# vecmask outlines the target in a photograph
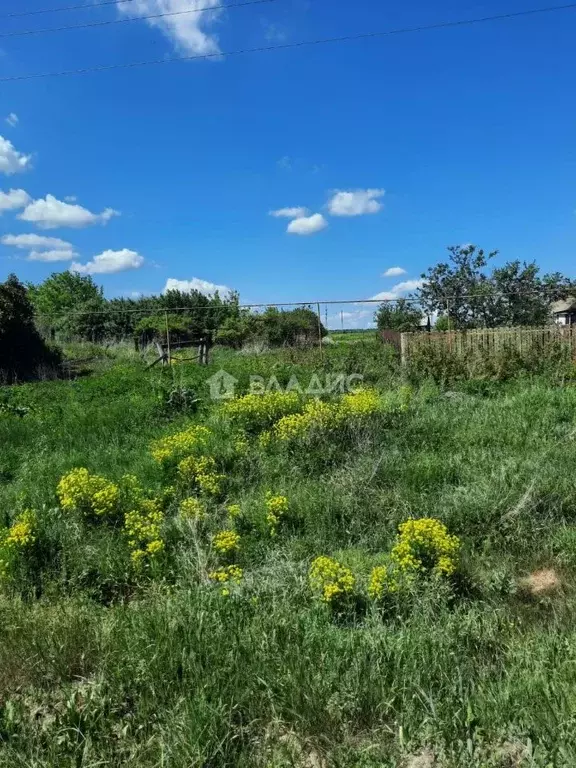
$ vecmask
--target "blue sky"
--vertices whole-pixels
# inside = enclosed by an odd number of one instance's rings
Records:
[[[162,291],[168,281],[201,280],[238,289],[243,302],[360,298],[401,293],[423,270],[444,257],[446,245],[471,242],[501,252],[501,259],[536,259],[545,270],[560,270],[576,278],[576,103],[574,96],[576,9],[478,25],[357,41],[63,77],[0,83],[0,190],[17,192],[0,198],[2,236],[37,235],[32,239],[9,237],[0,248],[0,279],[13,270],[24,280],[40,281],[53,271],[72,267],[93,275],[108,296]],[[143,20],[89,29],[0,38],[0,77],[271,45],[489,15],[538,7],[534,0],[506,0],[391,3],[374,0],[279,0],[244,7],[170,17],[159,26]],[[217,0],[133,0],[116,5],[1,20],[2,33],[218,5]],[[59,0],[5,0],[0,13],[53,7]],[[268,213],[285,208],[306,208],[292,219]],[[393,266],[405,272],[382,277]]]

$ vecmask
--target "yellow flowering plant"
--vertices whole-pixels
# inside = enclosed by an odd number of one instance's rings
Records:
[[[233,530],[228,529],[217,532],[212,539],[212,544],[215,551],[224,558],[228,558],[239,551],[240,547],[240,535]]]
[[[309,583],[313,594],[323,602],[335,607],[342,603],[345,599],[352,596],[355,588],[355,578],[351,570],[334,559],[326,556],[319,556],[313,561],[309,570]]]
[[[204,520],[207,515],[206,506],[204,502],[195,497],[187,497],[180,502],[179,509],[179,513],[182,518],[198,522]]]
[[[164,519],[164,515],[157,500],[153,499],[142,499],[137,508],[126,513],[124,519],[124,533],[127,539],[132,563],[136,569],[140,569],[158,557],[160,553],[164,551],[165,544],[161,534],[161,530]]]
[[[386,565],[378,565],[373,568],[370,574],[367,591],[369,598],[378,602],[398,592],[399,588],[399,582],[397,570]]]
[[[250,433],[256,433],[268,428],[281,417],[298,412],[302,406],[301,396],[296,392],[271,391],[260,394],[249,394],[227,401],[222,405],[221,412],[235,427]]]
[[[85,468],[75,468],[63,476],[57,485],[57,494],[61,507],[64,511],[77,512],[98,518],[112,517],[119,511],[120,489],[117,485],[98,475],[92,474]]]
[[[224,596],[230,596],[231,586],[236,586],[240,584],[243,578],[243,570],[237,565],[232,565],[218,568],[208,574],[209,579],[218,584],[221,588],[221,594]]]
[[[188,486],[198,489],[202,494],[209,496],[217,496],[221,491],[221,484],[224,476],[217,472],[215,458],[208,456],[189,456],[179,462],[178,467],[178,476],[181,482]]]
[[[450,535],[445,525],[440,521],[434,518],[409,519],[399,526],[399,534],[391,552],[391,558],[401,572],[415,574],[432,574],[436,576],[450,576],[456,571],[459,561],[460,541],[457,536]]]
[[[37,523],[35,513],[28,508],[17,516],[11,526],[0,530],[0,579],[6,579],[11,576],[15,564],[20,554],[34,544],[36,540],[35,529]]]
[[[211,430],[204,426],[200,425],[192,425],[186,429],[177,433],[163,437],[153,442],[150,449],[154,460],[163,465],[174,464],[183,458],[191,454],[205,449],[209,439],[212,435]]]
[[[265,505],[267,513],[266,516],[266,521],[271,536],[276,536],[281,521],[289,511],[289,502],[287,497],[283,495],[275,495],[269,490],[266,495]]]

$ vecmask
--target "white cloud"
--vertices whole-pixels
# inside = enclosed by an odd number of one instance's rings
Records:
[[[338,216],[354,216],[377,213],[382,207],[382,203],[377,200],[385,194],[384,189],[367,189],[365,190],[341,191],[335,191],[332,197],[328,202],[328,209],[331,215]]]
[[[329,316],[329,326],[334,330],[339,330],[342,326],[346,329],[355,328],[369,328],[374,327],[374,319],[375,307],[371,307],[366,309],[339,312]]]
[[[11,141],[1,136],[0,137],[0,172],[9,175],[25,171],[30,167],[31,155],[25,155],[15,149]]]
[[[397,277],[406,274],[406,270],[400,267],[389,267],[382,275],[382,277]]]
[[[152,18],[145,20],[148,25],[160,29],[163,33],[172,43],[177,50],[189,55],[216,54],[220,52],[217,37],[213,34],[208,34],[206,28],[213,24],[218,18],[220,14],[220,0],[133,0],[129,3],[117,3],[119,13],[129,16],[149,16],[157,14],[180,14],[156,19]],[[184,11],[193,11],[189,13],[180,13]]]
[[[57,249],[45,251],[31,251],[27,258],[30,261],[52,262],[67,261],[71,261],[79,255],[71,248],[67,248],[65,249]]]
[[[222,295],[231,293],[231,289],[225,285],[216,284],[199,278],[194,277],[189,280],[181,280],[173,278],[168,278],[164,288],[163,293],[173,290],[185,293],[189,293],[193,291],[198,291],[204,295],[213,294],[217,291],[222,297]]]
[[[19,219],[36,224],[39,228],[48,229],[63,227],[80,228],[96,224],[105,224],[114,216],[120,214],[112,208],[106,208],[102,213],[96,214],[77,204],[71,204],[59,200],[49,193],[45,198],[36,200],[30,203],[18,217]]]
[[[289,223],[286,231],[291,234],[306,235],[311,235],[324,229],[329,225],[322,214],[316,213],[309,216],[298,217]]]
[[[274,217],[297,218],[303,217],[308,214],[308,209],[305,207],[297,207],[288,207],[282,208],[275,210],[270,211],[269,214]]]
[[[402,297],[404,294],[409,293],[418,289],[424,284],[424,280],[420,279],[413,279],[400,282],[395,285],[388,291],[381,292],[371,297],[372,299],[381,300],[394,300]]]
[[[18,116],[14,113],[12,112],[5,118],[5,122],[12,127],[14,127],[18,124],[19,120]]]
[[[7,192],[0,191],[0,216],[4,211],[13,210],[25,207],[31,199],[27,192],[21,189],[11,189]]]
[[[111,250],[107,250],[97,255],[90,261],[85,264],[74,262],[70,267],[70,271],[77,272],[81,274],[112,274],[131,269],[136,269],[142,266],[144,262],[144,257],[137,252],[126,248],[117,251]]]
[[[72,249],[72,245],[68,242],[58,238],[39,235],[34,233],[17,235],[7,234],[2,237],[0,242],[4,245],[24,249],[47,248],[68,250]]]

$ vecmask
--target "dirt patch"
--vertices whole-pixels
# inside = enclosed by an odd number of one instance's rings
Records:
[[[546,568],[535,571],[528,576],[519,581],[519,588],[526,594],[532,597],[539,598],[549,596],[557,593],[560,589],[562,585],[561,579],[553,568]]]
[[[433,768],[436,764],[434,753],[430,749],[425,749],[416,755],[410,756],[405,763],[405,768]]]

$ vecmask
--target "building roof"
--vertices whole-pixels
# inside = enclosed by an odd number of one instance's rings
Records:
[[[576,310],[576,297],[569,296],[565,299],[552,303],[551,308],[551,312],[554,314],[560,314],[571,311]]]

